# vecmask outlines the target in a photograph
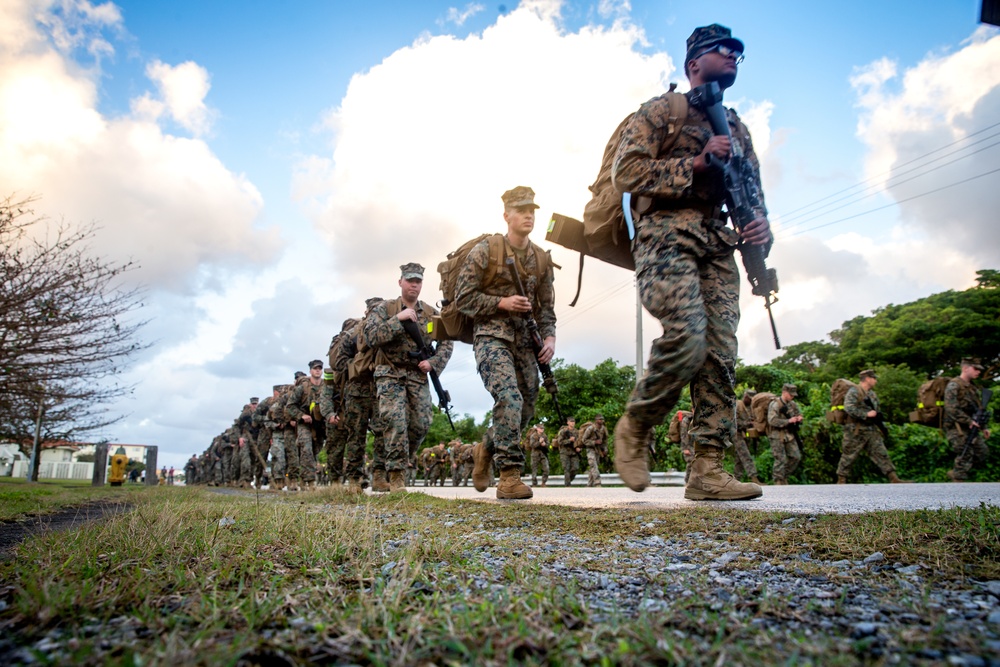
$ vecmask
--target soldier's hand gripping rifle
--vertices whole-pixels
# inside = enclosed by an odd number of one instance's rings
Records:
[[[972,419],[979,426],[973,426],[970,428],[962,451],[958,458],[962,459],[978,434],[988,423],[990,418],[990,414],[987,408],[988,404],[992,397],[992,391],[988,389],[982,389],[981,404]]]
[[[530,311],[522,315],[529,333],[535,360],[543,380],[543,386],[552,399],[561,424],[565,424],[557,398],[558,388],[550,364],[541,362],[538,357],[544,345],[537,324]],[[528,298],[520,275],[517,270],[514,257],[506,257],[506,263],[519,295]]]
[[[726,208],[737,230],[741,231],[755,219],[764,208],[754,168],[746,159],[738,143],[733,141],[733,155],[724,161],[709,153],[705,155],[708,166],[722,173],[726,192]],[[778,282],[775,270],[766,266],[765,262],[770,246],[741,243],[739,247],[743,260],[743,264],[754,295],[764,297],[776,350],[781,348],[771,307],[777,300]],[[714,134],[732,138],[725,110],[722,104],[723,95],[718,83],[713,81],[697,87],[691,91],[691,103],[707,114]]]
[[[436,354],[436,350],[427,345],[420,333],[417,323],[411,320],[403,320],[402,325],[404,330],[410,337],[418,348],[415,352],[409,352],[410,356],[420,361],[428,361]],[[436,371],[432,368],[429,373],[430,378],[439,400],[439,407],[446,416],[453,431],[457,433],[450,414],[450,394],[442,386]]]
[[[887,444],[889,444],[889,433],[882,412],[876,409],[870,397],[866,396],[863,401],[864,405],[870,409],[876,412],[876,416],[868,418],[867,421],[877,427],[883,436]]]

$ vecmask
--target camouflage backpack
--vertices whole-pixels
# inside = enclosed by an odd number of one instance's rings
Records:
[[[506,242],[503,234],[496,233],[481,235],[465,243],[447,255],[447,259],[438,265],[438,270],[441,280],[440,287],[442,294],[440,314],[432,318],[430,333],[436,341],[454,340],[472,344],[474,327],[473,319],[459,311],[455,302],[458,290],[458,276],[470,252],[483,240],[488,240],[489,252],[489,261],[480,287],[487,287],[493,282],[499,272],[504,269],[506,257]],[[552,260],[550,254],[532,242],[531,246],[534,250],[536,258],[536,276],[540,282],[547,272]]]
[[[766,433],[767,429],[767,415],[769,407],[772,401],[776,400],[777,396],[775,394],[767,392],[759,392],[752,398],[751,405],[751,413],[753,418],[754,428],[760,434]]]
[[[634,111],[622,120],[609,139],[604,150],[597,178],[589,188],[593,196],[585,207],[582,221],[558,214],[554,214],[547,231],[546,240],[580,252],[580,258],[577,293],[570,305],[574,306],[579,296],[584,260],[587,255],[629,270],[635,269],[630,240],[623,207],[623,193],[615,187],[612,177],[612,169],[624,129],[634,116]],[[660,150],[661,154],[672,148],[688,115],[688,99],[684,94],[675,92],[676,84],[670,84],[670,89],[664,96],[669,106],[669,122],[666,136]]]
[[[844,407],[846,395],[851,388],[857,385],[849,380],[842,378],[835,380],[831,388],[831,409],[826,414],[827,420],[833,423],[844,425],[847,421],[847,416]]]
[[[690,411],[679,410],[671,420],[668,429],[668,440],[673,443],[678,444],[681,442],[681,421],[687,416],[692,416]]]
[[[944,394],[947,386],[954,378],[939,377],[924,383],[919,388],[917,394],[917,409],[909,414],[909,421],[931,427],[941,428],[943,419]]]

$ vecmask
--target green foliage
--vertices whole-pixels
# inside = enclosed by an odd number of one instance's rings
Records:
[[[474,417],[466,413],[463,417],[454,419],[455,430],[453,431],[445,414],[434,406],[431,425],[425,438],[421,449],[430,446],[435,446],[440,442],[447,443],[457,438],[466,443],[480,441],[486,425],[477,425]]]
[[[563,359],[554,359],[552,366],[559,390],[558,399],[564,419],[575,415],[578,425],[593,419],[596,414],[603,414],[610,432],[623,412],[629,395],[635,383],[634,366],[618,366],[614,360],[609,358],[590,370],[575,364],[566,365]],[[536,418],[547,426],[546,431],[555,433],[560,425],[553,401],[550,395],[541,388],[536,408]]]

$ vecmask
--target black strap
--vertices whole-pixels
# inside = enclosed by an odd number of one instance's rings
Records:
[[[580,258],[577,285],[577,290],[572,302],[568,305],[573,308],[576,304],[580,295],[582,284],[582,279],[585,256],[581,251]]]

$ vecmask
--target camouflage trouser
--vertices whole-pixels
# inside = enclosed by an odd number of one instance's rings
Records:
[[[953,477],[956,481],[967,480],[973,468],[981,466],[988,460],[989,450],[980,431],[966,449],[967,433],[956,429],[947,429],[946,436],[956,457],[953,466]]]
[[[348,435],[348,430],[343,419],[337,424],[330,424],[328,419],[326,425],[326,435],[327,469],[332,483],[339,483],[343,477],[345,449]]]
[[[690,475],[691,465],[695,458],[693,447],[686,448],[682,448],[682,456],[685,462],[685,483],[688,482]]]
[[[565,486],[570,486],[573,480],[580,470],[580,455],[574,450],[560,450],[560,461],[562,466]]]
[[[298,423],[294,427],[290,426],[286,427],[283,434],[283,438],[285,459],[285,473],[286,477],[291,484],[300,480],[300,455],[298,439]]]
[[[412,465],[407,465],[405,473],[406,486],[416,486],[416,467]]]
[[[541,470],[542,478],[542,485],[547,484],[547,480],[549,476],[550,469],[548,456],[546,451],[536,449],[531,451],[532,486],[536,484],[539,469]]]
[[[269,453],[271,461],[271,475],[270,484],[271,488],[279,488],[285,485],[286,479],[286,460],[285,443],[291,434],[291,431],[287,427],[280,429],[275,429],[272,433],[272,442]]]
[[[741,478],[745,476],[749,478],[755,477],[758,475],[755,463],[742,432],[737,430],[733,442],[733,451],[735,459],[734,471],[737,478]]]
[[[256,444],[257,450],[261,455],[261,457],[266,463],[272,436],[272,429],[268,427],[262,427],[259,432]],[[254,474],[255,480],[259,485],[266,470],[266,466],[261,464],[258,459],[254,456]]]
[[[588,462],[588,487],[601,486],[601,480],[599,466],[600,455],[597,449],[589,446],[586,450]]]
[[[369,379],[347,381],[345,386],[344,409],[342,420],[347,432],[345,447],[344,475],[347,480],[355,479],[359,480],[366,477],[365,466],[365,455],[369,425],[373,417],[375,402],[374,382]]]
[[[845,424],[843,431],[842,452],[837,469],[837,475],[847,477],[856,458],[862,451],[866,452],[871,460],[885,476],[896,471],[891,461],[880,432],[876,427],[870,427],[858,424]]]
[[[212,467],[212,478],[217,486],[224,483],[224,472],[223,459],[220,457],[213,462]]]
[[[291,465],[289,465],[289,478],[299,479],[303,482],[315,482],[317,473],[316,474],[315,444],[317,439],[313,424],[300,421],[296,424],[296,441],[298,457],[297,463],[298,472],[294,477],[291,472]]]
[[[222,459],[221,463],[222,471],[222,483],[228,483],[234,480],[233,473],[233,460],[234,456],[232,447],[225,447],[222,451]]]
[[[462,486],[468,486],[469,480],[474,466],[474,462],[461,462],[459,465],[459,476]]]
[[[251,440],[248,439],[245,444],[239,447],[239,475],[238,480],[241,482],[248,482],[252,481],[252,459],[253,455],[250,448],[254,446]]]
[[[432,413],[430,396],[428,383],[410,376],[398,377],[385,375],[376,377],[379,423],[383,430],[385,453],[385,471],[404,471],[410,457],[415,454],[430,427]]]
[[[484,441],[484,445],[500,469],[511,467],[523,467],[526,458],[519,444],[521,434],[533,418],[538,391],[538,378],[537,363],[529,342],[520,340],[513,343],[489,336],[476,336],[474,343],[474,350],[479,373],[487,389],[495,401],[492,413],[492,424]]]
[[[774,460],[772,476],[775,481],[786,481],[796,471],[801,460],[801,453],[799,447],[792,434],[781,431],[768,435]]]
[[[646,372],[632,393],[625,411],[640,425],[648,427],[659,425],[675,406],[683,388],[690,383],[694,417],[689,434],[697,444],[723,448],[731,441],[735,430],[735,365],[737,349],[736,331],[739,320],[739,276],[733,254],[737,238],[736,232],[717,220],[702,220],[702,214],[693,210],[679,210],[665,216],[657,214],[639,219],[633,253],[636,266],[636,277],[643,305],[663,326],[663,334],[653,342]]]

